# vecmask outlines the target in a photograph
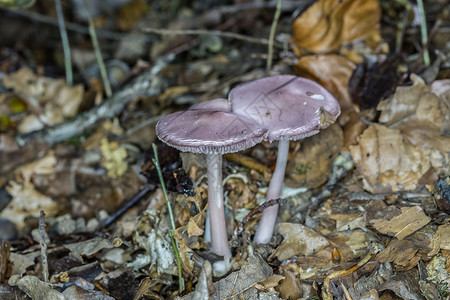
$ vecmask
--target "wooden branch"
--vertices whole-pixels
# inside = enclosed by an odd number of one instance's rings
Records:
[[[89,111],[80,114],[75,118],[51,127],[44,128],[40,130],[29,133],[16,135],[16,141],[21,147],[31,140],[39,139],[43,140],[50,144],[54,144],[68,139],[81,134],[86,130],[94,125],[99,121],[116,116],[122,111],[128,103],[140,95],[153,96],[161,93],[163,86],[162,81],[158,74],[168,63],[174,59],[174,55],[170,55],[159,58],[151,69],[141,74],[131,82],[100,105],[93,108]]]

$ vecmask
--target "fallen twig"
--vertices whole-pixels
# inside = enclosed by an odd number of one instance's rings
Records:
[[[89,111],[85,112],[70,120],[52,127],[48,127],[37,131],[25,134],[20,134],[15,137],[18,144],[22,146],[31,140],[36,139],[41,139],[50,144],[58,143],[74,136],[79,135],[99,121],[104,119],[113,117],[122,111],[127,104],[138,96],[142,95],[151,96],[159,94],[163,87],[162,80],[158,75],[159,71],[165,67],[174,58],[173,54],[159,58],[156,62],[153,67],[149,70],[140,75],[131,82],[100,105],[95,107]]]
[[[141,30],[146,33],[150,33],[162,35],[212,35],[239,40],[245,41],[250,43],[268,45],[271,43],[268,39],[260,38],[256,38],[249,36],[232,32],[228,32],[217,30],[192,29],[188,30],[161,29],[161,28],[145,28]],[[272,46],[283,49],[283,44],[275,42]]]
[[[272,199],[268,201],[265,202],[259,206],[252,210],[243,218],[234,231],[233,236],[231,241],[235,241],[240,233],[241,233],[246,223],[249,221],[257,214],[272,206],[277,205],[284,205],[287,201],[287,199],[279,198],[275,199]]]
[[[155,185],[146,184],[136,194],[113,214],[104,220],[98,225],[101,227],[107,227],[111,224],[126,212],[132,207],[138,203],[141,199],[151,191],[155,189]]]

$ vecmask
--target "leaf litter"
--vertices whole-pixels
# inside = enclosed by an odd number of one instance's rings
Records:
[[[60,39],[57,30],[44,24],[47,51],[33,38],[23,45],[29,54],[17,57],[17,46],[6,33],[0,55],[0,218],[12,223],[17,233],[13,240],[1,242],[0,295],[6,299],[85,299],[411,299],[447,299],[449,292],[450,253],[449,202],[449,118],[448,50],[438,38],[447,27],[438,22],[442,3],[426,3],[427,20],[437,22],[424,49],[420,39],[420,21],[407,19],[412,4],[386,3],[382,1],[322,0],[302,7],[283,1],[274,47],[274,65],[270,74],[295,74],[318,81],[337,98],[343,111],[337,123],[314,137],[292,144],[283,194],[287,198],[279,213],[276,233],[268,245],[256,245],[251,242],[276,158],[276,147],[266,142],[224,160],[224,182],[227,229],[234,258],[230,272],[222,278],[213,278],[212,265],[221,258],[208,250],[206,162],[196,155],[174,153],[161,146],[159,153],[177,228],[174,233],[185,288],[179,292],[177,263],[170,237],[169,215],[149,149],[156,140],[154,127],[159,117],[204,100],[225,96],[237,84],[264,76],[268,34],[276,7],[274,1],[222,4],[179,4],[172,7],[136,0],[114,6],[115,14],[93,5],[102,51],[129,67],[117,77],[116,98],[105,99],[93,49],[79,42],[86,39],[87,27],[70,32],[75,61],[79,68],[95,71],[78,74],[75,87],[63,83],[61,59],[49,59]],[[11,11],[1,9],[2,22],[11,21],[24,31],[29,27]],[[136,205],[115,215],[144,184],[150,185]],[[44,241],[37,229],[41,211],[45,211],[48,236]],[[70,22],[83,24],[83,9],[76,5],[74,17],[64,11]],[[443,56],[431,55],[432,65],[416,60],[433,48],[441,51]],[[94,117],[93,125],[78,132],[80,116]],[[61,143],[54,126],[64,125],[70,133]],[[211,34],[192,35],[182,30],[211,28]],[[148,32],[167,29],[164,35],[144,34],[141,28],[149,28]],[[46,258],[41,254],[39,243],[47,243]],[[113,114],[99,113],[101,107],[112,107]],[[37,58],[39,67],[31,69],[30,57]],[[50,280],[45,282],[44,269],[48,263]],[[110,76],[115,70],[111,61],[107,63]],[[116,39],[127,35],[129,45]]]

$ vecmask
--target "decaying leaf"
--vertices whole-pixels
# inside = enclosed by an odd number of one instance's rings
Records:
[[[375,124],[368,127],[359,138],[359,144],[349,147],[353,158],[363,176],[363,184],[365,189],[371,192],[384,191],[389,191],[412,190],[416,188],[421,177],[433,167],[438,169],[442,167],[443,163],[441,154],[436,150],[428,149],[423,149],[404,142],[400,130],[394,129],[390,129],[382,125]]]
[[[375,260],[383,263],[392,262],[400,269],[410,269],[416,266],[422,257],[426,257],[427,253],[429,253],[431,249],[431,238],[430,234],[422,230],[418,231],[402,240],[400,240],[393,238],[386,247],[376,256]]]
[[[303,255],[308,256],[324,248],[330,244],[327,239],[313,230],[301,224],[293,223],[280,223],[278,226],[278,230],[284,239],[280,245],[272,255],[277,257],[281,262],[296,255]]]
[[[432,241],[432,249],[433,249],[429,254],[430,257],[436,255],[441,249],[446,250],[450,250],[450,224],[447,223],[440,226],[439,226],[434,235]]]
[[[83,261],[82,257],[90,258],[96,255],[100,250],[105,249],[109,249],[114,247],[111,241],[107,239],[99,237],[95,237],[95,238],[88,240],[80,242],[64,245],[64,247],[70,250],[70,255],[76,258],[80,261]]]
[[[391,278],[391,280],[385,282],[380,288],[381,291],[388,290],[393,291],[396,295],[402,299],[413,300],[418,300],[422,299],[421,296],[411,291],[411,289],[407,284],[405,280],[402,276],[399,276],[395,278]]]
[[[24,228],[24,219],[29,216],[39,217],[40,211],[44,210],[47,216],[55,215],[61,209],[60,205],[51,198],[37,191],[31,181],[34,176],[53,174],[56,162],[56,158],[52,150],[44,157],[29,164],[23,166],[16,170],[17,178],[14,180],[9,181],[7,188],[8,193],[13,197],[12,201],[0,212],[0,216],[6,217],[15,224],[19,231]]]
[[[112,297],[107,295],[100,291],[96,290],[87,290],[80,287],[76,285],[72,285],[63,291],[62,293],[66,299],[88,300],[93,300],[91,299],[100,300],[113,300],[116,299]]]
[[[21,133],[29,132],[43,128],[45,125],[50,126],[63,121],[65,117],[72,117],[76,115],[82,100],[84,91],[82,85],[71,87],[66,85],[63,79],[53,79],[44,77],[40,77],[34,74],[31,69],[24,67],[16,72],[3,77],[3,83],[6,88],[10,88],[15,93],[24,99],[29,110],[35,113],[29,114],[20,122],[18,128]]]
[[[381,15],[381,11],[379,3],[374,0],[320,0],[311,6],[302,14],[297,18],[293,24],[293,38],[294,48],[299,56],[304,48],[308,52],[320,53],[324,53],[340,49],[341,47],[353,44],[354,48],[360,47],[364,48],[375,47],[380,43],[381,39],[379,28],[379,23]],[[349,57],[355,60],[361,60],[361,56],[353,52]],[[364,40],[365,46],[361,45]]]
[[[40,252],[36,251],[31,253],[25,254],[20,254],[13,252],[10,253],[10,258],[8,259],[12,262],[12,266],[11,275],[17,275],[21,276],[26,272],[27,268],[35,264],[35,261],[36,257],[40,256]]]
[[[284,280],[283,278],[277,288],[279,292],[282,299],[291,299],[293,300],[302,298],[301,297],[301,290],[298,281],[296,280],[296,276],[292,272],[287,271],[283,272]]]
[[[175,260],[175,256],[168,235],[163,233],[157,227],[152,229],[146,236],[140,235],[136,235],[135,239],[139,246],[146,250],[146,254],[140,254],[134,262],[128,265],[137,268],[147,265],[151,267],[155,267],[158,273],[177,274],[177,270]]]
[[[444,104],[430,89],[422,78],[414,74],[410,74],[410,78],[414,84],[410,86],[401,86],[397,88],[395,94],[390,98],[382,102],[378,105],[377,110],[381,111],[379,122],[389,126],[396,123],[413,119],[415,121],[427,121],[439,127],[442,126],[443,119],[447,108]]]
[[[381,113],[379,121],[391,128],[399,129],[402,133],[406,141],[415,146],[434,149],[439,151],[445,153],[450,151],[450,137],[441,134],[445,129],[444,122],[448,117],[450,113],[450,108],[445,92],[438,96],[425,84],[424,80],[415,74],[411,74],[410,78],[413,82],[413,86],[406,86],[398,87],[394,95],[389,99],[380,103],[377,108]]]
[[[277,274],[273,274],[257,284],[256,287],[257,288],[261,290],[265,290],[267,291],[271,290],[275,287],[277,287],[280,281],[285,278],[284,276]]]
[[[272,275],[272,268],[257,254],[250,256],[247,264],[243,265],[239,271],[231,273],[231,274],[215,283],[214,285],[216,289],[215,293],[213,295],[213,299],[221,299],[235,295],[245,299],[249,296],[256,293],[255,285],[261,281]]]
[[[431,219],[425,214],[422,208],[418,206],[413,206],[415,207],[403,208],[401,214],[395,217],[390,220],[382,219],[374,219],[369,221],[374,227],[378,231],[381,233],[396,237],[400,240],[404,239],[407,236],[415,232],[430,222]]]
[[[35,276],[27,276],[21,277],[18,275],[14,275],[9,279],[8,284],[12,286],[17,286],[29,296],[33,299],[37,299],[60,300],[65,300],[66,298],[62,294],[55,290],[51,288],[49,284],[39,280],[39,278]]]
[[[203,263],[202,268],[198,277],[198,282],[195,291],[191,294],[193,294],[192,299],[210,299],[210,295],[214,290],[215,289],[212,283],[212,267],[209,261],[205,260]]]

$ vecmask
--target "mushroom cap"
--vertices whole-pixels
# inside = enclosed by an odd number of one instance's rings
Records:
[[[189,106],[189,110],[196,110],[200,109],[207,110],[221,111],[226,112],[230,112],[230,109],[229,104],[227,99],[222,98],[218,98],[216,99],[210,100],[202,102],[195,104],[190,107]]]
[[[320,129],[325,128],[334,123],[340,112],[340,107],[336,99],[327,90],[317,83],[311,80],[291,75],[280,75],[260,79],[239,85],[230,91],[228,99],[233,113],[253,120],[268,130],[267,140],[272,141],[284,138],[291,140],[298,140],[318,133]]]
[[[251,147],[262,141],[265,138],[267,131],[254,121],[241,118],[231,113],[227,112],[208,110],[189,110],[185,111],[179,111],[168,115],[162,118],[156,125],[156,133],[159,139],[169,145],[181,151],[186,152],[209,154],[222,154],[240,151]]]

